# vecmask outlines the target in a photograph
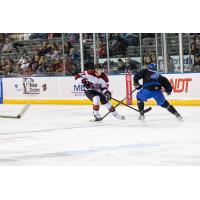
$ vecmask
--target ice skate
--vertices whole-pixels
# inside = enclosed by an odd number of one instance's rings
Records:
[[[118,113],[115,117],[120,120],[125,120],[125,116],[119,114]]]
[[[145,118],[144,114],[141,113],[139,117],[137,118],[141,121],[144,122]]]
[[[98,115],[93,112],[94,117],[95,118],[88,121],[93,122],[97,122],[102,121],[102,117],[98,114]]]
[[[175,115],[178,121],[183,122],[183,117],[178,113]]]

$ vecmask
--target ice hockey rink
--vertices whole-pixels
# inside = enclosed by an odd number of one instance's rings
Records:
[[[122,121],[116,119],[111,115],[107,116],[103,122],[88,122],[93,118],[90,106],[52,105],[31,105],[29,109],[21,119],[0,119],[0,165],[13,166],[21,165],[25,166],[34,165],[109,165],[168,165],[172,166],[177,165],[200,165],[200,107],[177,107],[177,110],[181,113],[184,118],[184,122],[180,122],[164,109],[157,106],[153,106],[151,111],[146,114],[146,122],[142,123],[137,119],[138,113],[124,106],[119,106],[117,110],[121,114],[125,114],[126,120]],[[0,105],[1,114],[16,114],[22,109],[23,105]],[[101,113],[104,114],[107,112],[102,106]]]

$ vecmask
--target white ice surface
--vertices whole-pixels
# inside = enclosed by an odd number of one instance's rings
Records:
[[[170,165],[200,165],[200,107],[176,107],[184,117],[184,122],[180,122],[164,109],[159,107],[153,107],[152,111],[146,114],[146,124],[142,123],[137,119],[138,113],[126,107],[122,106],[118,107],[118,113],[126,115],[126,120],[122,121],[115,119],[111,114],[102,122],[89,122],[93,117],[91,113],[91,106],[78,106],[36,105],[32,105],[22,119],[0,119],[0,165],[10,165],[14,166],[19,165],[76,165]],[[23,106],[21,105],[0,105],[0,114],[17,114]],[[101,107],[101,113],[104,114],[107,112],[105,108]]]

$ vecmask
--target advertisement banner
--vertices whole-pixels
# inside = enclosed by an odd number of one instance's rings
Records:
[[[2,98],[5,103],[16,103],[16,101],[23,102],[18,100],[30,100],[34,103],[68,103],[72,104],[75,103],[77,104],[84,100],[83,102],[89,101],[85,95],[83,86],[79,80],[75,81],[74,77],[25,77],[23,78],[3,78],[0,82],[1,86],[0,93],[0,100],[2,103]],[[164,76],[168,78],[173,87],[173,91],[171,95],[166,98],[172,100],[200,100],[200,92],[199,88],[200,82],[200,73],[186,73],[184,74],[164,74]],[[126,86],[127,82],[125,77],[125,75],[110,75],[109,78],[109,89],[113,97],[120,100],[126,96]],[[132,80],[133,76],[130,76],[127,80],[128,80],[129,92],[132,91]],[[137,92],[134,92],[132,96],[132,101],[136,100],[136,96]],[[3,91],[2,88],[2,80],[3,82]]]
[[[26,77],[22,78],[3,78],[3,83],[4,99],[55,99],[59,98],[59,90],[58,85],[59,79],[56,77]]]
[[[172,85],[173,89],[172,95],[168,96],[168,99],[174,99],[193,100],[199,100],[200,98],[200,92],[199,88],[200,80],[200,74],[198,73],[196,74],[192,73],[187,73],[183,74],[167,74],[163,75],[166,76],[169,80]]]

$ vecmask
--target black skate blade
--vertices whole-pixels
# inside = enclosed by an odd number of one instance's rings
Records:
[[[180,122],[184,122],[183,117],[176,117],[176,119]]]
[[[139,119],[139,121],[143,124],[145,124],[146,123],[144,119],[143,120]]]
[[[144,113],[146,113],[152,110],[152,107],[150,107],[146,109],[145,108]]]
[[[143,123],[145,123],[145,117],[144,116],[140,116],[138,119]]]
[[[88,120],[91,122],[102,122],[103,118],[97,118],[93,119]]]

